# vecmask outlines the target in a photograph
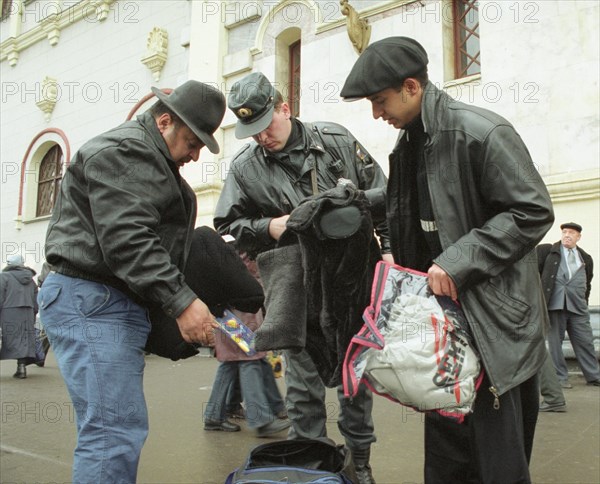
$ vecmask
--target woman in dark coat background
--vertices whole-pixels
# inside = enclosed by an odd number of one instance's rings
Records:
[[[11,359],[17,359],[17,370],[13,377],[22,379],[27,378],[26,365],[35,361],[36,357],[35,348],[35,318],[38,310],[37,301],[37,286],[33,279],[36,272],[32,269],[24,265],[24,258],[20,255],[10,255],[7,260],[7,264],[0,274],[0,323],[1,337],[0,360]]]

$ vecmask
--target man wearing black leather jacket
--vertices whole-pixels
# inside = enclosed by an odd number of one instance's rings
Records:
[[[206,145],[213,154],[220,150],[213,134],[221,123],[225,109],[225,99],[220,91],[197,81],[187,81],[168,95],[153,87],[153,91],[159,99],[146,113],[88,141],[76,153],[62,179],[61,190],[48,227],[45,250],[47,262],[53,267],[39,291],[40,314],[76,411],[77,439],[73,467],[73,482],[135,482],[140,453],[148,432],[148,417],[143,392],[144,349],[150,330],[148,307],[162,308],[166,315],[175,320],[185,342],[211,344],[216,323],[208,308],[184,282],[183,270],[191,242],[196,216],[195,193],[178,172],[185,163],[198,160],[201,149]]]
[[[316,193],[335,187],[340,178],[349,180],[360,189],[365,190],[372,206],[383,208],[386,179],[381,169],[364,148],[347,129],[337,124],[328,122],[304,123],[291,116],[290,107],[262,73],[256,72],[247,76],[234,85],[228,100],[228,106],[237,117],[236,136],[241,139],[251,137],[256,141],[245,145],[234,157],[215,212],[214,224],[219,232],[234,235],[238,248],[254,256],[274,247],[285,231],[289,215],[303,200]],[[326,436],[327,410],[324,403],[325,387],[310,356],[304,349],[298,353],[286,352],[286,382],[287,388],[286,403],[291,421],[290,438],[312,438]],[[341,407],[338,426],[354,459],[360,484],[374,482],[369,462],[371,443],[375,441],[371,415],[373,395],[363,386],[352,402],[344,398],[341,385],[338,392]],[[383,254],[389,252],[387,229],[384,222],[376,227]]]
[[[462,425],[438,415],[427,414],[425,418],[425,483],[530,483],[529,466],[538,408],[537,372],[545,360],[543,328],[547,320],[534,249],[552,225],[554,218],[550,197],[523,142],[510,123],[495,113],[455,101],[428,81],[426,51],[414,38],[392,37],[371,44],[358,59],[347,78],[340,95],[346,100],[367,98],[372,103],[373,117],[382,119],[402,132],[390,157],[390,177],[386,199],[392,254],[397,264],[428,273],[430,288],[434,294],[459,300],[467,317],[486,374],[478,390],[473,412]]]

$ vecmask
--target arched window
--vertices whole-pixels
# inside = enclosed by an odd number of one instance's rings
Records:
[[[301,29],[297,27],[292,27],[282,31],[277,35],[275,47],[276,51],[275,80],[274,78],[275,86],[281,93],[284,99],[290,107],[292,115],[296,117],[300,117],[301,85]]]
[[[36,215],[37,217],[51,214],[59,191],[62,175],[63,153],[60,145],[53,145],[44,156],[39,166],[38,179],[37,202]]]
[[[289,50],[289,103],[292,116],[299,117],[300,115],[300,94],[301,72],[301,41],[299,40],[290,45]]]

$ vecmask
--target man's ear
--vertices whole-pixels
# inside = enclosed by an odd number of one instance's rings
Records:
[[[159,131],[162,133],[167,130],[172,123],[173,122],[171,116],[167,113],[163,113],[157,118],[155,118]]]
[[[286,117],[286,119],[289,119],[291,115],[291,111],[288,103],[287,102],[283,102],[281,105],[281,111]]]
[[[421,89],[421,85],[419,81],[418,81],[414,78],[405,78],[403,85],[407,93],[413,95],[417,94],[420,89]]]

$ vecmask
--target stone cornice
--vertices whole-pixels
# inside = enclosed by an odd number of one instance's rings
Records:
[[[40,20],[36,26],[16,37],[10,37],[0,44],[0,63],[8,59],[12,67],[17,65],[19,53],[27,49],[40,41],[48,40],[51,45],[56,45],[60,38],[60,32],[66,27],[83,19],[90,20],[93,13],[95,21],[104,21],[107,17],[110,6],[117,0],[83,0],[58,13],[54,13]]]
[[[213,182],[203,183],[199,185],[194,187],[193,189],[197,196],[210,193],[215,194],[219,194],[223,187],[223,182],[214,181]]]
[[[600,171],[597,169],[590,170],[545,176],[544,180],[552,199],[556,203],[596,199],[600,199]]]

